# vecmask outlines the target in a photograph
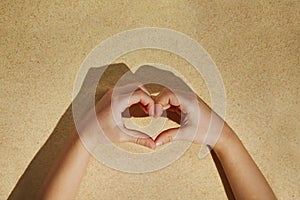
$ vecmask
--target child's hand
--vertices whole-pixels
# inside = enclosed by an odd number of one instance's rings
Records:
[[[223,123],[223,120],[218,116],[199,98],[195,94],[191,92],[186,92],[174,90],[174,92],[167,89],[163,89],[160,93],[155,99],[155,103],[161,105],[161,108],[169,108],[176,111],[177,109],[177,113],[181,113],[181,127],[166,130],[159,134],[155,140],[156,146],[159,146],[174,140],[183,140],[213,146],[218,138],[218,133],[207,135],[211,119],[213,119],[212,129],[216,126]],[[160,114],[163,111],[156,111]]]
[[[147,94],[145,90],[133,84],[122,87],[112,89],[108,90],[104,96],[98,101],[95,107],[95,112],[93,109],[82,122],[80,133],[80,136],[88,139],[88,145],[96,145],[99,143],[106,143],[110,142],[114,143],[125,142],[131,142],[148,147],[152,149],[155,149],[155,144],[152,138],[146,134],[138,131],[134,130],[127,129],[124,125],[122,121],[122,112],[131,106],[138,103],[142,106],[145,112],[149,114],[153,113],[154,100]],[[101,132],[100,134],[97,128],[99,123]],[[97,122],[94,118],[93,113],[96,113]]]

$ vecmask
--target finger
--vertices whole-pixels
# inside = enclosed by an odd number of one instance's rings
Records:
[[[160,94],[156,97],[155,102],[162,105],[164,109],[165,108],[168,108],[168,104],[170,109],[170,107],[177,107],[180,111],[181,112],[186,113],[195,112],[195,108],[197,107],[197,99],[195,94],[194,93],[176,90],[171,91],[171,90],[165,88]]]
[[[159,95],[155,98],[155,102],[158,104],[160,104],[163,108],[167,108],[171,106],[178,106],[180,105],[178,100],[175,94],[168,89],[163,89]]]
[[[139,103],[147,114],[154,115],[154,113],[151,108],[153,107],[155,103],[153,99],[146,93],[142,90],[136,90],[130,97],[129,106],[133,105],[134,104]]]
[[[130,94],[125,94],[118,96],[115,100],[117,101],[116,104],[119,108],[119,111],[122,112],[127,108],[135,104],[139,103],[146,108],[147,113],[149,113],[151,106],[155,105],[154,104],[154,101],[148,94],[141,90],[137,90]]]
[[[135,138],[134,143],[139,144],[137,145],[141,145],[147,147],[151,149],[155,149],[156,146],[154,142],[151,138],[141,138],[137,137],[139,138]]]
[[[171,128],[173,129],[169,129],[164,131],[158,135],[154,142],[155,142],[156,146],[161,146],[168,143],[172,142],[174,139],[174,138],[178,132],[179,130],[179,128]]]
[[[134,92],[130,97],[129,106],[134,105],[132,104],[140,103],[144,106],[149,108],[150,106],[154,105],[154,100],[146,93],[142,90],[138,90]]]
[[[159,134],[156,138],[154,142],[155,142],[156,146],[161,146],[165,144],[169,143],[173,141],[188,141],[192,142],[193,140],[190,136],[189,138],[189,133],[187,130],[189,129],[179,127],[178,128],[174,128],[168,129]]]
[[[147,147],[151,149],[155,149],[156,146],[152,138],[146,134],[139,131],[127,129],[128,128],[124,128],[123,130],[122,137],[122,142],[130,142],[135,143],[139,145]]]
[[[156,118],[162,116],[162,115],[164,111],[163,107],[159,104],[154,104],[154,105],[150,107],[149,114],[154,117]]]
[[[164,89],[155,99],[155,103],[159,105],[161,105],[161,107],[157,107],[155,114],[155,116],[160,116],[163,112],[163,111],[167,110],[171,108],[178,108],[180,104],[178,99],[174,93],[167,89]],[[181,112],[179,108],[178,110]]]

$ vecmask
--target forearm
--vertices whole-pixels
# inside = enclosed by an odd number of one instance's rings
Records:
[[[221,163],[236,199],[276,199],[275,195],[261,172],[239,139],[229,126],[225,123],[221,136],[214,148],[214,150],[218,157]]]
[[[52,199],[50,200],[59,199],[74,199],[82,177],[84,175],[90,156],[89,152],[85,149],[80,140],[77,133],[73,132],[69,137],[66,142],[62,150],[49,173],[42,189],[40,199]]]

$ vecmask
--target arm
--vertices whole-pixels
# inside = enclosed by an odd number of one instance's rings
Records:
[[[155,140],[157,147],[173,140],[185,140],[200,144],[204,144],[212,147],[221,163],[234,195],[236,199],[267,199],[276,199],[275,195],[266,180],[245,148],[237,136],[227,124],[198,97],[193,94],[181,91],[171,91],[165,88],[158,96],[155,101],[163,107],[168,107],[167,104],[180,110],[178,112],[185,115],[184,123],[181,123],[181,128],[175,128],[163,131]],[[212,130],[218,130],[219,127],[223,127],[219,138],[217,131],[212,131],[208,132],[210,122],[212,122]],[[179,129],[181,129],[181,134],[177,134]]]
[[[236,199],[262,199],[266,200],[270,199],[276,199],[275,195],[267,182],[265,178],[247,151],[237,136],[229,126],[225,124],[220,138],[216,144],[213,149],[221,163]]]
[[[50,200],[62,199],[66,200],[70,199],[74,199],[82,178],[84,174],[91,156],[83,144],[76,131],[73,131],[67,140],[63,148],[53,166],[44,183],[39,199]],[[109,90],[95,106],[95,110],[97,114],[96,124],[95,125],[93,120],[88,113],[82,121],[82,128],[80,131],[81,135],[85,136],[85,145],[89,145],[87,148],[92,151],[98,144],[93,143],[97,140],[100,133],[93,132],[93,127],[98,124],[102,127],[103,133],[108,140],[108,141],[116,143],[121,142],[131,142],[151,148],[155,148],[155,144],[151,137],[141,132],[134,130],[130,130],[125,127],[121,130],[118,125],[120,123],[114,119],[111,107],[112,95],[112,90]],[[144,106],[144,110],[148,112],[153,107],[154,103],[153,99],[143,91],[139,89],[131,94],[123,93],[114,97],[118,103],[116,106],[119,113],[115,113],[113,114],[121,116],[121,112],[132,105],[139,103]],[[124,87],[119,90],[123,91]]]
[[[83,146],[77,133],[74,130],[70,135],[65,144],[61,152],[55,162],[52,169],[48,175],[43,187],[40,198],[38,199],[49,199],[53,200],[58,199],[74,199],[78,188],[87,166],[90,156],[89,152]]]

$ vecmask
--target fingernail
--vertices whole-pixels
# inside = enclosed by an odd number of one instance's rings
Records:
[[[149,116],[154,116],[155,113],[154,112],[155,107],[154,109],[155,105],[154,105],[150,107],[149,110]]]
[[[163,108],[160,104],[156,104],[154,105],[155,109],[155,116],[153,117],[157,117],[156,118],[161,116],[163,113]]]
[[[171,106],[169,104],[165,106],[164,105],[163,110],[166,110],[170,108]]]
[[[162,144],[162,142],[160,141],[158,142],[156,142],[156,146],[161,146]]]

